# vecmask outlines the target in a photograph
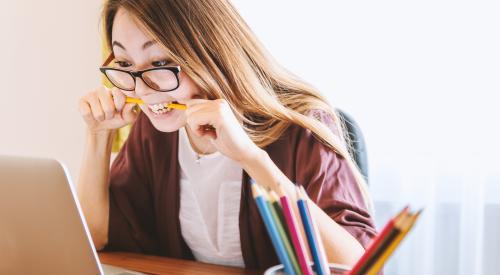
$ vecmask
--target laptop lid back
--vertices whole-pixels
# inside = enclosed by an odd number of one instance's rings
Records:
[[[74,190],[63,166],[55,160],[0,156],[0,274],[102,274],[101,267],[87,228]]]

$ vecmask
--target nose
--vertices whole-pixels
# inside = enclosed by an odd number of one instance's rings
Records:
[[[150,94],[157,93],[147,85],[144,82],[140,77],[136,77],[135,94],[139,97],[146,96]]]

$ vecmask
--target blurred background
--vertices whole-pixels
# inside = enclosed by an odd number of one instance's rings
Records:
[[[497,106],[500,95],[500,3],[496,1],[336,1],[234,0],[234,4],[270,52],[287,68],[321,90],[334,105],[350,113],[362,127],[367,145],[370,171],[369,183],[376,210],[376,223],[380,227],[407,203],[414,208],[425,207],[424,214],[387,266],[385,274],[498,274],[500,269],[500,156],[500,110]],[[0,111],[0,154],[52,157],[67,163],[72,176],[76,180],[83,148],[85,127],[77,111],[78,98],[101,83],[98,68],[101,58],[99,24],[101,0],[71,1],[0,0],[0,77],[2,101]]]

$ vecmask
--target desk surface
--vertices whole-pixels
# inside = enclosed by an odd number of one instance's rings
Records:
[[[199,262],[186,260],[147,255],[119,252],[99,252],[99,257],[102,263],[117,266],[128,269],[145,273],[156,274],[216,274],[220,275],[229,274],[262,274],[262,271],[254,270],[247,270],[238,268],[207,264]]]

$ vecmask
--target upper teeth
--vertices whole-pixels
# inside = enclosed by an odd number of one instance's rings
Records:
[[[168,106],[168,103],[161,103],[159,104],[155,104],[149,105],[149,108],[156,114],[161,114],[167,112],[171,110],[171,108],[165,106]]]
[[[152,104],[154,105],[149,105],[150,108],[154,111],[158,111],[164,109],[166,104]]]

